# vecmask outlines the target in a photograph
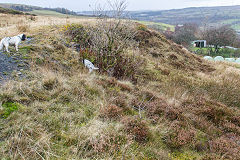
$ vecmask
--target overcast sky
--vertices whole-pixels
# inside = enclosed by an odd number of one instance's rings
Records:
[[[210,6],[223,6],[236,5],[240,5],[240,0],[127,0],[128,4],[128,10],[159,10],[176,9],[189,7]],[[45,7],[60,7],[67,8],[71,10],[78,11],[93,10],[89,6],[89,5],[93,6],[97,3],[103,3],[107,1],[105,0],[0,0],[0,3],[11,3],[24,4],[40,6]]]

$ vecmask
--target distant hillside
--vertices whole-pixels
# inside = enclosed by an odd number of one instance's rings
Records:
[[[160,30],[165,30],[169,29],[173,31],[174,29],[174,25],[158,22],[151,21],[147,20],[137,20],[136,22],[143,24],[149,27],[150,28]],[[82,12],[77,12],[78,15],[89,16],[95,16],[93,17],[98,16],[95,12],[91,11],[80,11]],[[140,13],[138,12],[131,12],[133,11],[129,12],[125,12],[125,15],[128,15],[130,18],[131,19],[131,14],[132,14],[135,13]],[[112,12],[111,14],[111,11],[109,11],[107,12],[108,16],[111,16]],[[102,13],[105,14],[107,13]],[[130,14],[128,13],[132,13]]]
[[[41,16],[41,15],[44,16],[48,16],[61,17],[65,17],[68,15],[60,13],[55,11],[45,10],[32,10],[34,11],[30,11],[29,13],[34,14]]]
[[[25,13],[11,9],[4,8],[0,7],[0,13],[11,14],[18,14],[22,15]]]
[[[36,6],[24,5],[20,4],[0,3],[0,6],[4,8],[14,9],[15,10],[27,12],[31,12],[37,10],[44,10],[57,12],[62,14],[77,15],[77,13],[73,11],[69,10],[65,8],[45,8]]]
[[[173,25],[166,24],[164,23],[156,22],[142,21],[137,21],[137,22],[147,26],[150,28],[155,29],[159,31],[165,31],[169,29],[172,31],[174,31],[174,29],[175,29]]]
[[[225,6],[223,7],[204,7],[190,8],[178,9],[159,11],[148,11],[130,12],[132,18],[138,20],[143,21],[147,21],[160,22],[169,24],[174,25],[179,24],[190,23],[194,23],[201,24],[205,22],[212,24],[229,24],[234,28],[238,30],[240,29],[240,6]]]

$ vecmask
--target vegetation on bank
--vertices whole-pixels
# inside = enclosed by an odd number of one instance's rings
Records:
[[[132,43],[138,43],[139,49],[128,47],[121,53],[123,58],[133,54],[144,62],[138,65],[138,71],[133,79],[128,76],[124,77],[116,75],[110,75],[106,71],[89,75],[81,63],[81,54],[71,49],[78,44],[86,41],[78,34],[72,34],[92,26],[72,25],[64,27],[45,27],[30,33],[36,40],[30,47],[29,54],[31,58],[32,69],[26,78],[16,81],[10,81],[1,87],[0,95],[3,108],[1,113],[10,113],[6,118],[0,119],[1,126],[1,157],[13,159],[27,158],[32,159],[50,158],[75,159],[90,158],[119,159],[123,158],[128,159],[134,158],[139,159],[235,159],[239,156],[239,114],[239,105],[238,100],[240,88],[237,65],[229,66],[223,64],[213,65],[190,53],[179,46],[164,38],[161,34],[145,29],[137,30]],[[132,64],[119,61],[118,68],[128,67]],[[21,105],[20,109],[13,109],[9,112],[5,108],[16,105]],[[44,30],[48,35],[38,34]],[[85,53],[87,57],[91,55],[90,51]],[[228,85],[230,82],[235,84],[234,86]],[[100,64],[94,61],[96,65]]]
[[[117,18],[113,20],[106,18],[92,19],[92,23],[82,24],[72,24],[32,27],[27,30],[27,35],[35,38],[32,42],[20,49],[29,56],[27,60],[31,67],[25,74],[25,78],[18,78],[5,82],[0,88],[0,157],[4,159],[162,159],[180,159],[191,160],[195,159],[208,160],[216,159],[221,160],[237,160],[240,156],[240,100],[239,64],[215,63],[209,62],[190,52],[183,47],[172,42],[159,33],[149,29],[144,25],[130,23]],[[82,58],[90,59],[100,70],[91,74],[83,67]]]

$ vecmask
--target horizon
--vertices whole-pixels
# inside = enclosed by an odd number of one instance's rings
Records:
[[[160,11],[165,10],[182,9],[189,8],[210,7],[219,7],[236,6],[240,5],[240,0],[231,0],[230,2],[226,0],[201,0],[197,1],[193,0],[173,0],[169,3],[161,2],[160,0],[160,6],[158,1],[153,3],[150,2],[155,0],[149,0],[148,4],[144,1],[133,2],[137,0],[128,0],[126,1],[128,5],[128,6],[126,10],[129,11]],[[74,2],[74,0],[60,0],[62,1],[53,0],[51,1],[43,0],[39,2],[26,0],[0,0],[0,3],[17,4],[28,5],[37,6],[45,8],[64,8],[77,12],[90,11],[94,10],[92,6],[96,6],[96,4],[106,4],[106,0],[88,0],[91,2]],[[72,3],[70,2],[68,1],[72,1]]]

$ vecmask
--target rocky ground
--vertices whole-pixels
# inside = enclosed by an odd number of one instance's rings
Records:
[[[28,55],[26,55],[29,49],[28,50],[28,45],[30,44],[32,39],[30,38],[29,38],[24,42],[23,42],[19,48],[19,52],[17,52],[12,48],[10,48],[10,53],[9,53],[2,51],[0,53],[0,82],[4,81],[5,80],[24,76],[24,72],[28,69],[28,64],[29,66],[28,59],[29,59]]]

